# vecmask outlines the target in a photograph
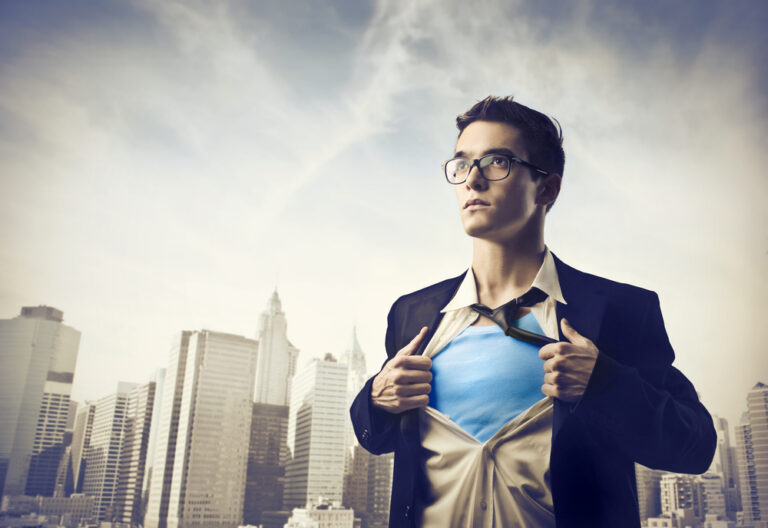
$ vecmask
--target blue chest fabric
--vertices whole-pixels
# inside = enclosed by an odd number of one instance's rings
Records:
[[[545,396],[540,390],[544,380],[543,362],[538,356],[539,347],[505,335],[497,325],[487,326],[469,326],[434,356],[431,371],[433,375],[430,406],[447,415],[454,422],[481,442],[487,441],[505,424]],[[544,334],[532,314],[528,314],[514,322],[516,326],[535,333]]]

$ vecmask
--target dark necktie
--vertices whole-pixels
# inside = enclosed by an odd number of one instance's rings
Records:
[[[513,321],[517,319],[517,315],[520,308],[532,306],[546,299],[548,295],[538,288],[534,287],[521,296],[508,302],[494,309],[478,303],[470,306],[471,309],[491,319],[500,326],[507,336],[513,337],[530,343],[539,346],[544,346],[545,344],[558,342],[554,339],[524,330],[512,324]]]

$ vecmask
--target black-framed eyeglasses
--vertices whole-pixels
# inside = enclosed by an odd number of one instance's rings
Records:
[[[549,172],[539,168],[515,156],[504,154],[488,154],[480,158],[472,160],[464,157],[460,157],[454,158],[443,163],[443,170],[448,183],[456,185],[463,183],[467,180],[469,174],[474,166],[477,166],[481,176],[489,181],[496,181],[504,179],[510,174],[513,163],[521,165],[531,169],[537,173],[545,176],[550,174]]]

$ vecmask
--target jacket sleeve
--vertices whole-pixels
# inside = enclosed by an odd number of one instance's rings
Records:
[[[395,447],[395,436],[399,428],[400,415],[386,412],[374,406],[371,399],[373,375],[364,385],[351,405],[350,414],[355,434],[362,447],[374,454],[381,454],[394,451]],[[395,339],[394,316],[398,303],[395,302],[389,312],[387,319],[387,328],[385,340],[385,346],[388,357],[381,369],[395,354]]]
[[[596,436],[609,440],[618,450],[634,461],[651,468],[683,473],[704,473],[710,465],[716,448],[716,434],[710,414],[700,402],[692,383],[672,365],[674,355],[665,329],[657,294],[651,293],[636,342],[628,345],[633,347],[632,353],[643,359],[633,367],[618,361],[602,350],[599,354],[585,392],[572,413],[583,419]]]

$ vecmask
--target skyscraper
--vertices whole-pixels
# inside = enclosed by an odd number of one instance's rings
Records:
[[[85,471],[85,453],[89,445],[92,431],[95,406],[92,402],[86,402],[78,407],[74,427],[71,454],[74,485],[75,492],[81,493]]]
[[[285,478],[285,467],[288,457],[287,434],[289,409],[287,405],[275,405],[254,403],[252,416],[243,517],[243,524],[258,525],[262,523],[262,512],[278,510],[282,507]]]
[[[80,341],[80,332],[63,324],[63,312],[50,306],[23,307],[19,317],[0,321],[0,401],[0,490],[3,495],[21,495],[27,493],[52,495],[63,446],[73,378]]]
[[[635,464],[637,488],[638,508],[641,521],[643,524],[649,518],[658,516],[662,512],[660,498],[661,490],[660,485],[663,471],[648,468],[639,464]]]
[[[258,345],[257,341],[240,336],[204,330],[190,334],[179,411],[178,426],[168,506],[167,525],[171,528],[233,528],[241,523],[242,517],[252,410],[252,400]]]
[[[704,515],[703,510],[703,495],[701,482],[691,475],[683,474],[666,473],[662,476],[660,485],[661,493],[661,506],[663,514],[671,514],[676,513],[680,510],[691,509],[693,515],[698,519],[703,519]]]
[[[288,441],[291,457],[286,469],[286,484],[284,494],[284,509],[303,508],[309,501],[321,496],[331,501],[342,501],[345,446],[345,421],[349,420],[346,406],[347,364],[337,362],[330,353],[322,360],[315,358],[302,368],[293,379],[288,428]]]
[[[137,526],[143,523],[144,509],[142,501],[142,493],[149,440],[149,434],[153,413],[156,385],[155,380],[135,387],[130,392],[128,397],[118,473],[118,479],[115,500],[115,513],[117,521],[133,526]]]
[[[745,524],[764,522],[768,521],[768,386],[759,381],[747,394],[747,411],[743,414],[741,422],[735,429],[741,500]]]
[[[287,337],[287,323],[277,291],[275,291],[269,301],[266,309],[260,316],[258,335],[259,347],[254,398],[255,403],[264,403],[276,405],[288,405],[290,398],[290,388],[291,378],[295,375],[298,349],[291,344]]]
[[[191,331],[182,331],[175,339],[170,351],[168,366],[165,372],[159,418],[153,426],[157,428],[156,434],[152,467],[144,524],[148,528],[166,528],[171,484],[173,474],[181,399],[184,383]]]
[[[85,473],[83,479],[83,493],[94,498],[93,513],[94,520],[111,522],[117,520],[115,505],[121,452],[123,441],[127,407],[130,391],[137,386],[132,383],[120,382],[116,392],[99,399],[95,403],[93,422],[89,445],[85,452]]]
[[[367,528],[387,528],[389,525],[389,516],[390,502],[392,487],[392,479],[394,463],[394,452],[376,456],[371,456],[369,461],[368,482],[367,519]]]
[[[717,434],[718,439],[716,452],[711,466],[709,471],[721,475],[723,483],[723,490],[725,501],[726,515],[730,520],[735,520],[737,512],[741,510],[741,502],[739,496],[739,484],[738,469],[736,461],[735,447],[731,445],[728,423],[726,419],[717,416],[713,416],[713,420]]]

